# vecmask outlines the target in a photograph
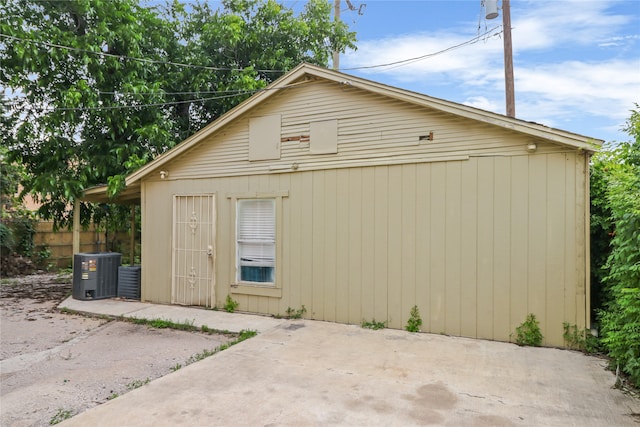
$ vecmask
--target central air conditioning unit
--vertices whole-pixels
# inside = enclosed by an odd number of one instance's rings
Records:
[[[118,283],[117,296],[129,299],[140,300],[141,296],[141,266],[121,266],[118,270]]]
[[[118,269],[121,263],[122,254],[113,252],[101,252],[99,253],[79,253],[74,255],[73,272],[73,288],[72,295],[74,299],[81,300],[103,299],[117,296],[118,278]]]

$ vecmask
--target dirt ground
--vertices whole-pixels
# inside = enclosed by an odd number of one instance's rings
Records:
[[[163,329],[155,329],[126,322],[61,313],[55,307],[71,293],[71,275],[41,274],[2,280],[0,286],[0,425],[5,427],[46,426],[105,402],[186,365],[191,357],[229,341],[230,337]]]

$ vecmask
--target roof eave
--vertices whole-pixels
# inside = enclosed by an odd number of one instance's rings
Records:
[[[139,183],[128,186],[115,197],[109,197],[107,191],[109,186],[105,185],[102,185],[89,188],[85,190],[80,198],[83,201],[95,203],[114,203],[127,205],[128,204],[139,204],[141,199],[141,192]]]

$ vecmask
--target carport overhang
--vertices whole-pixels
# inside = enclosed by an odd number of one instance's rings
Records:
[[[127,187],[114,197],[109,197],[107,189],[108,187],[105,185],[93,187],[85,190],[83,194],[78,200],[81,201],[96,203],[111,203],[125,205],[140,204],[141,196],[140,182],[138,181],[126,186]]]

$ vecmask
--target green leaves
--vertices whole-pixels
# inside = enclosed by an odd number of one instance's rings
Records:
[[[594,157],[592,183],[595,193],[591,196],[597,213],[593,219],[594,226],[609,230],[607,235],[608,245],[605,249],[606,258],[600,253],[595,253],[595,258],[602,270],[602,281],[605,285],[607,299],[603,310],[599,311],[602,340],[611,358],[636,384],[640,384],[640,113],[634,109],[626,129],[634,141],[611,146]]]
[[[355,37],[343,25],[332,21],[330,4],[324,0],[309,1],[300,15],[272,0],[227,0],[215,11],[207,3],[183,4],[175,1],[153,7],[144,7],[134,0],[81,0],[67,1],[5,0],[0,18],[0,33],[9,36],[0,38],[0,76],[4,90],[17,95],[2,100],[6,115],[0,116],[0,129],[9,162],[20,162],[30,173],[30,178],[22,181],[27,191],[38,194],[45,204],[42,213],[63,223],[71,219],[67,204],[88,187],[107,183],[112,196],[123,190],[126,174],[174,146],[302,61],[326,65],[333,46],[352,47]]]
[[[524,322],[517,327],[515,331],[516,332],[515,343],[521,346],[541,346],[543,339],[544,338],[540,329],[539,322],[533,313],[529,313]]]

